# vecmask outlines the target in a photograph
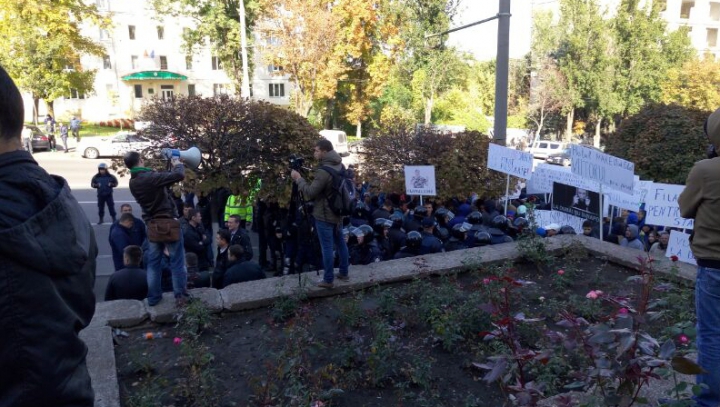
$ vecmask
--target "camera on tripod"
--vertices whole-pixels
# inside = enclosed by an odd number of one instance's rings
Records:
[[[294,170],[299,172],[304,169],[304,158],[295,155],[291,155],[288,160],[290,170]]]

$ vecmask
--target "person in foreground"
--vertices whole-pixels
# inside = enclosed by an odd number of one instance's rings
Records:
[[[97,250],[95,236],[91,225],[63,178],[50,175],[38,165],[29,152],[23,150],[21,139],[24,116],[23,101],[17,88],[4,69],[0,67],[0,240],[0,344],[0,406],[23,407],[93,407],[94,395],[86,363],[87,347],[77,334],[89,324],[95,309],[94,285]]]
[[[294,169],[290,175],[297,185],[299,192],[303,193],[306,200],[314,202],[313,216],[316,223],[316,228],[322,252],[324,273],[322,281],[317,284],[320,288],[333,288],[334,277],[347,282],[349,278],[349,254],[347,246],[342,234],[342,217],[337,215],[330,209],[327,198],[331,192],[333,181],[331,173],[321,168],[315,172],[313,182],[309,183]],[[333,170],[339,172],[345,172],[340,155],[335,151],[331,142],[326,139],[321,139],[316,144],[314,150],[314,158],[319,161],[320,165],[329,167]],[[334,261],[334,247],[337,248],[339,261],[339,274],[335,277],[333,267]]]
[[[697,323],[697,338],[698,364],[708,373],[697,376],[697,383],[707,385],[700,394],[694,397],[698,407],[720,407],[720,211],[716,209],[720,206],[720,160],[715,153],[714,157],[696,162],[688,175],[685,188],[678,199],[681,217],[695,219],[693,233],[691,237],[691,248],[697,262],[697,272],[695,288],[695,303]],[[720,148],[720,108],[709,116],[705,124],[705,132],[715,149]]]
[[[142,209],[143,220],[148,224],[153,219],[178,219],[177,208],[168,189],[171,185],[184,179],[184,166],[178,156],[172,158],[172,171],[158,172],[144,166],[144,161],[139,153],[135,151],[130,151],[124,155],[124,163],[131,173],[129,184],[130,192]],[[153,242],[148,237],[147,254],[147,265],[148,305],[153,306],[157,305],[162,299],[161,275],[162,271],[161,263],[164,249],[168,250],[170,259],[169,263],[172,274],[172,284],[177,307],[184,305],[188,297],[187,288],[187,272],[185,264],[185,255],[182,232],[178,240],[170,243]]]

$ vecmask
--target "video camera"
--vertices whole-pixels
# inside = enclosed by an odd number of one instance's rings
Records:
[[[291,155],[288,160],[289,168],[292,170],[298,171],[299,172],[304,169],[304,158],[295,155]]]

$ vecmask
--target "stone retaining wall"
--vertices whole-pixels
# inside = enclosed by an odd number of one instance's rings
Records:
[[[518,259],[517,242],[504,244],[377,263],[366,266],[351,266],[349,282],[336,281],[333,290],[313,287],[318,278],[315,272],[303,273],[300,277],[307,288],[306,293],[309,298],[326,297],[363,289],[375,285],[411,280],[420,275],[440,275],[460,272],[481,265],[497,264]],[[120,300],[98,303],[91,324],[79,334],[89,347],[88,364],[96,396],[95,407],[120,407],[117,378],[111,328],[127,328],[140,325],[149,320],[156,323],[172,323],[175,319],[175,302],[172,293],[165,293],[161,302],[157,306],[149,307],[146,301]],[[235,284],[220,290],[205,288],[190,290],[191,296],[203,300],[213,313],[232,312],[264,307],[273,304],[277,299],[295,293],[299,284],[297,275],[293,275]],[[549,253],[556,254],[573,242],[581,243],[590,253],[626,267],[639,269],[638,256],[644,256],[642,252],[582,236],[559,235],[545,240]],[[679,276],[694,281],[696,268],[688,264],[678,263]],[[653,268],[662,272],[669,272],[669,264],[658,264]]]

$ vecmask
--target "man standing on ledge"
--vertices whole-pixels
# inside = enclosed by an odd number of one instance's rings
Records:
[[[64,179],[58,176],[52,176],[39,166],[28,151],[23,151],[21,137],[24,116],[23,101],[17,88],[6,72],[0,66],[0,192],[0,297],[0,406],[25,407],[51,406],[56,407],[93,407],[94,395],[86,363],[87,347],[77,334],[90,323],[95,309],[94,287],[97,248],[93,229]]]
[[[317,233],[321,248],[323,259],[324,276],[322,281],[318,283],[318,287],[327,288],[333,288],[335,277],[343,281],[349,280],[348,270],[349,260],[348,248],[342,234],[342,217],[336,215],[330,208],[327,199],[332,190],[333,178],[329,172],[320,168],[315,172],[312,184],[308,183],[297,171],[293,170],[290,175],[297,185],[299,192],[303,194],[306,200],[314,202],[313,215],[315,219]],[[314,158],[320,162],[320,166],[327,166],[340,173],[344,173],[345,169],[340,156],[334,149],[332,143],[326,139],[321,139],[316,144],[314,150]],[[340,262],[339,274],[335,276],[333,267],[334,259],[334,246],[337,250]]]
[[[177,208],[169,190],[170,186],[184,179],[184,166],[179,156],[173,156],[171,162],[173,167],[172,171],[158,172],[144,166],[144,161],[139,153],[135,151],[131,151],[124,155],[124,163],[131,173],[129,184],[130,192],[142,209],[142,216],[146,224],[154,218],[178,218]],[[184,305],[188,296],[187,289],[187,271],[185,267],[185,253],[182,232],[178,241],[170,243],[161,243],[148,240],[147,257],[148,305],[153,306],[157,305],[162,299],[161,277],[162,269],[161,264],[164,248],[168,249],[170,259],[169,263],[172,275],[172,284],[177,306]]]
[[[700,394],[693,397],[698,407],[720,407],[720,211],[716,208],[720,207],[720,160],[713,149],[708,159],[696,162],[688,175],[685,188],[678,199],[681,217],[695,219],[693,234],[691,238],[691,248],[697,263],[697,272],[695,288],[695,303],[697,323],[697,338],[698,364],[708,373],[697,375],[697,383],[707,385]],[[720,108],[709,116],[705,124],[705,133],[716,150],[720,147]]]

